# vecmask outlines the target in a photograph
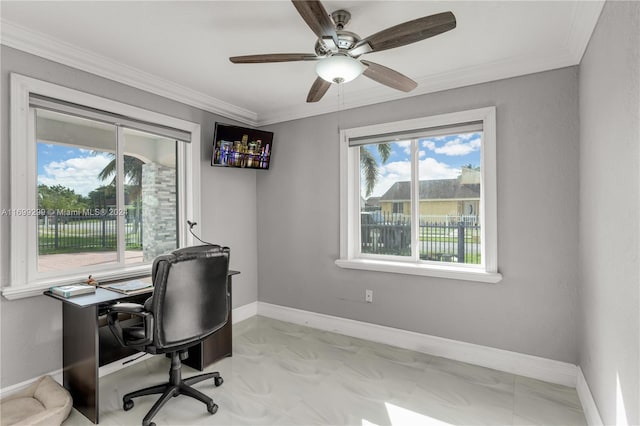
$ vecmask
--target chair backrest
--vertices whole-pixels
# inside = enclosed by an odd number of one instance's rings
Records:
[[[154,285],[154,290],[151,308],[154,318],[154,328],[153,345],[160,349],[180,348],[195,343],[224,326],[227,320],[230,307],[227,279],[230,253],[229,248],[216,245],[204,245],[176,250],[171,254],[158,257],[154,261],[152,274]]]

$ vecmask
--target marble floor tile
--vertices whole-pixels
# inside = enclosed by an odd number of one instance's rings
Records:
[[[444,372],[471,383],[503,389],[512,392],[514,391],[515,375],[508,373],[484,367],[434,356],[428,364],[427,369],[435,371]]]
[[[364,348],[359,351],[359,355],[375,357],[384,361],[388,361],[393,363],[419,370],[424,370],[429,363],[431,363],[434,357],[430,355],[392,346],[380,343],[370,342],[366,342]]]
[[[503,425],[512,424],[514,400],[513,383],[510,388],[497,387],[471,382],[459,376],[446,371],[427,369],[422,375],[416,376],[416,389],[404,403],[403,407],[433,417],[450,424],[490,425],[489,424]]]
[[[220,408],[214,416],[208,413],[204,404],[183,395],[173,399],[153,418],[157,425],[275,425],[282,426],[313,425],[396,426],[431,425],[436,426],[459,425],[586,425],[585,419],[575,389],[560,386],[477,366],[267,318],[256,316],[233,326],[233,357],[226,358],[209,367],[204,371],[219,371],[225,381],[221,387],[216,388],[212,381],[201,382],[194,387],[213,398]],[[134,408],[126,412],[122,410],[122,394],[144,387],[164,382],[168,379],[169,360],[162,356],[157,356],[100,378],[100,424],[105,426],[138,425],[157,399],[158,395],[136,398]],[[73,409],[65,424],[71,426],[92,424],[81,414]],[[184,365],[183,376],[189,377],[200,373]]]
[[[514,420],[516,424],[527,425],[586,425],[586,420],[575,389],[555,384],[551,384],[530,378],[516,377],[515,386],[515,393]]]

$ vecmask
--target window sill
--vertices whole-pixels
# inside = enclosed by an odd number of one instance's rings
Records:
[[[7,286],[1,289],[2,296],[9,300],[14,300],[31,297],[41,296],[43,292],[53,286],[76,284],[82,282],[87,276],[83,274],[64,277],[60,277],[47,279],[42,279],[32,283],[20,285]],[[151,264],[143,264],[116,271],[106,272],[96,276],[101,283],[145,276],[149,276],[151,272]]]
[[[419,264],[379,260],[361,259],[339,259],[334,262],[339,267],[343,268],[413,275],[453,279],[472,281],[488,283],[497,283],[503,279],[500,273],[494,273],[462,267]]]

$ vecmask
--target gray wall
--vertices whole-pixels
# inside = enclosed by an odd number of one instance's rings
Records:
[[[579,144],[577,67],[562,69],[405,99],[322,116],[266,126],[275,133],[272,169],[258,180],[258,252],[259,300],[276,304],[575,363],[578,359],[576,289],[578,257],[578,152]],[[339,255],[339,154],[338,121],[346,128],[489,106],[497,106],[498,245],[499,269],[505,278],[497,285],[444,279],[340,269],[333,262]],[[374,304],[363,303],[365,288],[374,289]]]
[[[9,207],[9,72],[17,72],[202,124],[202,218],[200,226],[203,238],[232,246],[232,266],[243,271],[234,281],[234,308],[258,300],[272,303],[581,364],[605,424],[622,423],[616,412],[622,399],[628,424],[640,424],[639,334],[640,229],[637,218],[640,207],[640,98],[640,60],[638,56],[640,4],[633,2],[607,2],[579,70],[574,67],[478,85],[269,126],[276,134],[275,152],[269,172],[209,168],[214,121],[231,121],[169,100],[2,46],[0,84],[1,94],[0,207]],[[338,121],[346,128],[486,106],[497,105],[498,137],[497,143],[499,268],[505,278],[497,285],[340,269],[333,264],[339,253]],[[5,387],[61,367],[61,323],[60,304],[43,296],[14,301],[0,300],[0,387]],[[8,253],[9,222],[5,217],[0,218],[2,253]],[[9,258],[0,259],[2,283],[7,283]],[[374,304],[363,302],[364,288],[374,289]]]
[[[640,208],[640,2],[607,2],[580,66],[579,88],[580,92],[580,282],[579,289],[582,312],[580,324],[580,364],[605,424],[640,424],[639,400],[640,396],[640,302],[639,298],[640,264],[639,212]]]
[[[15,72],[172,116],[201,124],[201,194],[193,194],[201,199],[202,209],[201,221],[196,229],[204,240],[228,245],[232,248],[231,267],[243,272],[233,280],[233,307],[257,301],[256,171],[223,169],[209,167],[215,121],[234,122],[210,113],[31,55],[3,46],[1,46],[0,101],[1,116],[0,171],[0,208],[9,208],[10,195],[9,168],[9,72]],[[0,297],[0,387],[5,387],[61,368],[61,307],[59,302],[41,296],[12,301]],[[9,222],[7,217],[0,217],[1,235],[1,283],[7,285],[9,274]]]

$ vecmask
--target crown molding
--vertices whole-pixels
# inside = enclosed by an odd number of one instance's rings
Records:
[[[580,63],[585,52],[605,3],[605,1],[597,0],[598,1],[576,2],[574,5],[574,14],[571,26],[565,45],[572,55],[573,59],[576,64]]]
[[[423,77],[416,79],[418,87],[409,94],[389,89],[383,86],[376,87],[355,92],[347,92],[344,97],[344,103],[339,106],[337,102],[312,104],[308,104],[303,107],[298,105],[259,114],[258,127],[271,124],[349,109],[385,102],[408,98],[430,93],[515,77],[534,73],[576,65],[572,51],[565,49],[560,53],[547,56],[523,56],[507,60],[487,63]]]
[[[5,20],[1,18],[0,22],[1,32],[0,43],[7,46],[50,60],[155,94],[213,113],[235,120],[248,125],[255,126],[258,120],[255,112],[242,108],[157,76],[97,54]]]
[[[261,126],[364,106],[379,103],[412,97],[430,93],[504,79],[576,65],[580,63],[605,2],[599,0],[595,1],[576,1],[574,5],[573,16],[568,35],[559,52],[551,55],[525,55],[500,61],[489,62],[456,70],[425,76],[415,79],[419,86],[409,94],[391,90],[382,86],[346,93],[342,105],[338,105],[338,101],[330,102],[326,99],[316,104],[308,104],[303,107],[296,105],[259,114],[258,126]]]
[[[575,65],[580,63],[605,2],[599,1],[576,1],[569,33],[559,53],[548,55],[526,55],[501,61],[496,61],[465,68],[417,78],[418,88],[409,94],[398,92],[382,86],[347,93],[341,104],[335,99],[326,98],[320,103],[287,106],[283,108],[269,110],[260,114],[201,93],[197,91],[67,43],[4,20],[0,20],[2,31],[1,44],[137,88],[217,114],[251,126],[261,126],[298,119],[446,90]]]

